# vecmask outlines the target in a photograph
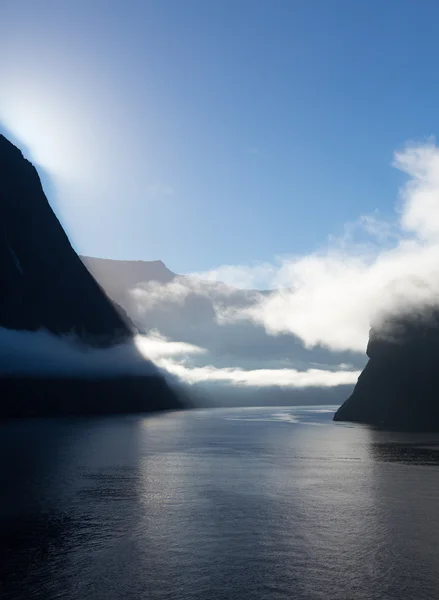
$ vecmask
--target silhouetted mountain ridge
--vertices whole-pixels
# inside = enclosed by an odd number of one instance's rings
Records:
[[[42,188],[39,176],[35,168],[12,143],[0,134],[0,290],[0,326],[11,329],[28,330],[46,329],[56,334],[73,332],[81,337],[96,341],[108,342],[128,338],[131,334],[130,328],[108,300],[102,289],[90,275],[73,249],[62,227],[49,204]]]
[[[72,247],[69,240],[46,198],[36,169],[23,155],[21,151],[0,134],[0,328],[30,331],[44,329],[54,334],[73,334],[87,344],[105,346],[121,342],[129,342],[133,333],[126,313],[110,299],[88,271]],[[180,406],[177,396],[152,366],[153,375],[141,377],[95,377],[69,379],[44,377],[21,378],[4,376],[0,378],[1,416],[76,414],[107,412],[124,412]]]
[[[428,313],[407,315],[402,317],[395,317],[380,326],[371,329],[367,352],[369,360],[360,376],[352,394],[335,414],[334,420],[360,422],[382,427],[408,430],[431,431],[439,431],[439,380],[436,367],[439,363],[439,312],[431,309]]]

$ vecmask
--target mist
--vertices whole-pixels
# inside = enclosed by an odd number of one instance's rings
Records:
[[[138,350],[134,342],[121,344],[105,349],[86,346],[79,341],[75,336],[56,336],[44,330],[35,332],[23,331],[18,331],[0,328],[0,375],[6,375],[68,377],[116,377],[122,375],[143,375],[150,376],[158,374],[158,370],[152,362],[148,360]]]
[[[188,392],[194,406],[273,405],[308,403],[332,403],[343,397],[350,391],[360,372],[348,370],[333,371],[321,369],[310,369],[303,371],[292,369],[257,369],[217,368],[211,365],[202,367],[195,366],[192,361],[198,356],[208,354],[206,349],[186,343],[169,340],[154,330],[148,335],[136,335],[132,341],[103,349],[85,346],[74,336],[56,336],[44,330],[35,332],[17,331],[0,328],[0,376],[68,378],[114,378],[126,376],[163,376],[170,384]]]

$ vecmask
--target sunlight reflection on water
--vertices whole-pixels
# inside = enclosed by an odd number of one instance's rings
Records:
[[[379,432],[365,427],[331,423],[332,406],[204,410],[140,417],[2,423],[0,427],[0,453],[2,464],[0,587],[2,598],[88,598],[102,600],[114,597],[204,599],[241,598],[296,599],[436,598],[439,527],[438,437]]]

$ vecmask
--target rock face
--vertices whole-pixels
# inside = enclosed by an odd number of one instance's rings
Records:
[[[138,412],[152,412],[167,409],[182,409],[182,400],[161,376],[120,376],[116,378],[100,379],[96,378],[0,377],[0,396],[2,400],[0,418],[72,416],[123,414]]]
[[[42,327],[54,333],[75,333],[80,337],[104,342],[131,336],[130,328],[114,308],[101,288],[89,273],[73,249],[62,227],[51,208],[43,191],[39,177],[35,168],[12,143],[0,134],[0,326],[12,329],[36,330]]]
[[[82,256],[81,259],[89,271],[100,284],[110,297],[114,299],[122,297],[125,292],[134,288],[139,284],[152,281],[164,284],[169,283],[175,279],[176,274],[169,270],[163,262],[159,260],[153,261],[139,261],[117,260],[106,259]]]
[[[439,313],[433,312],[428,315],[399,319],[386,326],[385,331],[372,329],[367,350],[369,361],[359,378],[352,394],[335,414],[334,420],[359,422],[386,428],[420,431],[439,431]]]
[[[86,344],[106,346],[123,341],[129,341],[133,333],[125,313],[110,299],[88,271],[74,250],[46,198],[36,169],[10,141],[0,134],[0,328],[31,331],[44,329],[54,334],[74,334]],[[139,377],[124,376],[104,378],[100,375],[65,379],[61,377],[16,377],[6,376],[0,377],[0,416],[37,416],[104,413],[177,408],[180,401],[154,367],[154,375]]]

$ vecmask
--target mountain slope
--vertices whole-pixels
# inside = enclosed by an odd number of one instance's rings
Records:
[[[176,275],[168,269],[162,261],[137,261],[115,260],[81,256],[80,258],[88,270],[99,283],[111,299],[120,304],[126,311],[130,301],[129,291],[135,288],[140,284],[144,282],[156,282],[165,285],[169,283],[175,279]]]
[[[384,427],[408,430],[429,431],[439,431],[439,380],[437,372],[439,361],[439,322],[437,314],[395,320],[384,328],[372,329],[367,350],[369,361],[359,378],[352,394],[335,414],[334,420],[359,422]]]
[[[61,225],[52,210],[43,191],[39,177],[35,168],[12,143],[0,134],[0,326],[12,329],[36,330],[42,327],[56,334],[73,332],[82,337],[99,341],[107,341],[129,337],[130,329],[115,309],[101,288],[89,274],[72,247]]]
[[[3,366],[0,359],[0,417],[72,415],[139,411],[181,407],[180,400],[151,362],[139,356],[135,346],[130,343],[133,333],[122,310],[110,299],[88,271],[74,250],[46,198],[36,169],[11,142],[0,134],[0,340],[5,358]],[[71,334],[82,341],[82,346],[72,346],[71,352],[85,352],[89,345],[109,346],[121,342],[127,343],[123,347],[140,365],[142,375],[125,375],[121,368],[116,375],[110,367],[99,372],[88,369],[86,374],[78,371],[74,376],[63,376],[53,366],[56,361],[50,359],[50,351],[43,371],[36,373],[27,346],[20,350],[12,373],[8,364],[8,340],[12,333],[17,340],[20,335],[17,331],[35,331],[43,329],[56,335]],[[42,337],[35,333],[35,342]]]

